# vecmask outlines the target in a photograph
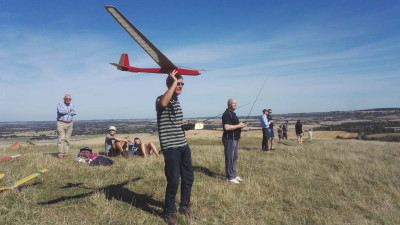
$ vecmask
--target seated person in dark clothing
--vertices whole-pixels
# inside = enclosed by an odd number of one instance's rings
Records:
[[[137,137],[134,139],[134,143],[132,149],[132,153],[135,155],[143,156],[145,158],[153,152],[158,158],[159,156],[158,152],[155,146],[152,142],[150,142],[147,144],[142,142],[139,137]]]

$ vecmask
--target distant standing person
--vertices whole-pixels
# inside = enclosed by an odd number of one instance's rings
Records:
[[[269,150],[275,150],[274,147],[274,141],[275,137],[274,128],[274,120],[272,118],[272,110],[270,109],[268,109],[268,114],[267,116],[269,124],[269,136],[270,146]]]
[[[260,118],[260,121],[262,129],[263,136],[262,143],[262,150],[264,151],[268,151],[269,135],[269,124],[267,116],[268,115],[268,111],[269,110],[265,109],[262,111],[263,113]]]
[[[308,131],[308,141],[311,142],[312,140],[312,134],[313,136],[312,131],[312,130],[311,127]]]
[[[302,143],[302,138],[304,134],[303,124],[302,124],[300,120],[297,120],[296,125],[295,123],[295,128],[297,139],[298,145],[300,146],[304,145]]]
[[[285,122],[282,127],[283,133],[283,139],[286,139],[287,141],[288,135],[287,136],[288,130],[288,121],[285,121]]]
[[[222,116],[223,134],[222,141],[224,146],[225,162],[225,166],[227,181],[233,183],[237,184],[244,179],[240,178],[242,177],[237,176],[236,169],[237,165],[238,153],[238,149],[239,141],[241,133],[241,129],[247,126],[247,124],[240,122],[234,111],[235,111],[237,107],[237,103],[235,99],[231,98],[227,102],[228,107]]]
[[[283,133],[282,125],[280,125],[278,129],[277,128],[279,140],[278,143],[282,143]]]
[[[181,178],[181,200],[178,212],[194,220],[200,219],[194,215],[191,210],[191,195],[192,185],[194,181],[194,170],[192,165],[191,152],[185,136],[185,132],[182,128],[183,122],[183,115],[181,106],[178,97],[182,92],[184,84],[182,76],[177,74],[177,70],[172,70],[167,78],[166,83],[168,90],[162,95],[158,97],[156,101],[157,121],[160,143],[164,158],[165,165],[164,169],[167,182],[165,197],[164,220],[169,224],[177,224],[175,200]]]
[[[73,129],[73,118],[76,114],[75,106],[71,103],[72,100],[71,95],[67,94],[64,97],[64,102],[58,104],[57,107],[57,123],[58,145],[58,157],[61,158],[65,157],[69,157],[69,153],[70,139]]]

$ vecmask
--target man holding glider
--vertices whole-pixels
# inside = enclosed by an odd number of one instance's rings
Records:
[[[183,117],[182,110],[177,96],[181,94],[184,85],[182,76],[177,74],[177,70],[172,70],[167,78],[166,83],[168,90],[162,95],[158,97],[156,101],[157,121],[161,149],[164,155],[165,167],[164,167],[167,184],[165,198],[165,206],[164,210],[165,216],[165,221],[169,224],[177,224],[177,220],[175,215],[176,211],[175,200],[180,180],[181,177],[181,201],[179,205],[179,213],[198,221],[198,217],[194,216],[190,209],[191,205],[190,201],[192,185],[194,181],[194,172],[191,157],[191,151],[186,140],[185,134],[182,128],[183,122]]]
[[[242,177],[237,176],[236,171],[237,162],[238,156],[238,146],[241,133],[241,129],[247,126],[247,124],[240,122],[234,111],[235,111],[237,107],[237,103],[235,99],[231,98],[227,102],[228,107],[222,116],[223,134],[222,140],[224,145],[225,165],[227,181],[233,183],[237,184],[244,179],[240,178]]]
[[[75,107],[71,103],[72,100],[71,95],[67,94],[64,97],[64,102],[58,104],[57,107],[57,123],[58,145],[58,157],[60,158],[67,157],[69,156],[68,151],[69,153],[70,139],[73,128],[73,118],[76,114]]]

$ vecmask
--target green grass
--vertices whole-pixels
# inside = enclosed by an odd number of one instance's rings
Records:
[[[245,180],[237,185],[226,182],[224,178],[224,163],[223,148],[220,139],[195,139],[189,140],[192,151],[193,164],[195,168],[195,181],[192,193],[192,210],[203,220],[194,223],[179,215],[178,220],[184,224],[400,224],[400,143],[368,142],[349,140],[315,140],[300,147],[290,140],[277,146],[277,150],[272,153],[261,152],[259,138],[246,138],[240,141],[238,172]],[[163,170],[163,158],[116,158],[113,167],[90,167],[86,164],[64,159],[60,160],[49,154],[56,152],[56,145],[25,147],[17,152],[25,152],[26,156],[0,163],[0,172],[7,175],[0,181],[3,185],[9,182],[13,182],[42,169],[47,168],[48,172],[22,185],[22,193],[12,190],[0,192],[0,224],[163,224],[161,217],[166,183]],[[0,158],[16,154],[15,150],[0,147]],[[77,155],[79,147],[74,145],[70,150],[73,155]],[[95,151],[102,152],[102,145],[93,146]],[[177,204],[180,198],[178,190]]]

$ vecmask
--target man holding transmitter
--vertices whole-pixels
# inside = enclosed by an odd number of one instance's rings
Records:
[[[238,146],[241,133],[241,129],[247,126],[247,124],[240,122],[234,111],[235,111],[237,107],[237,103],[234,98],[229,99],[227,104],[228,106],[222,117],[223,133],[222,141],[224,145],[225,161],[225,165],[227,181],[236,184],[243,180],[241,177],[237,176],[236,171],[238,155]]]

